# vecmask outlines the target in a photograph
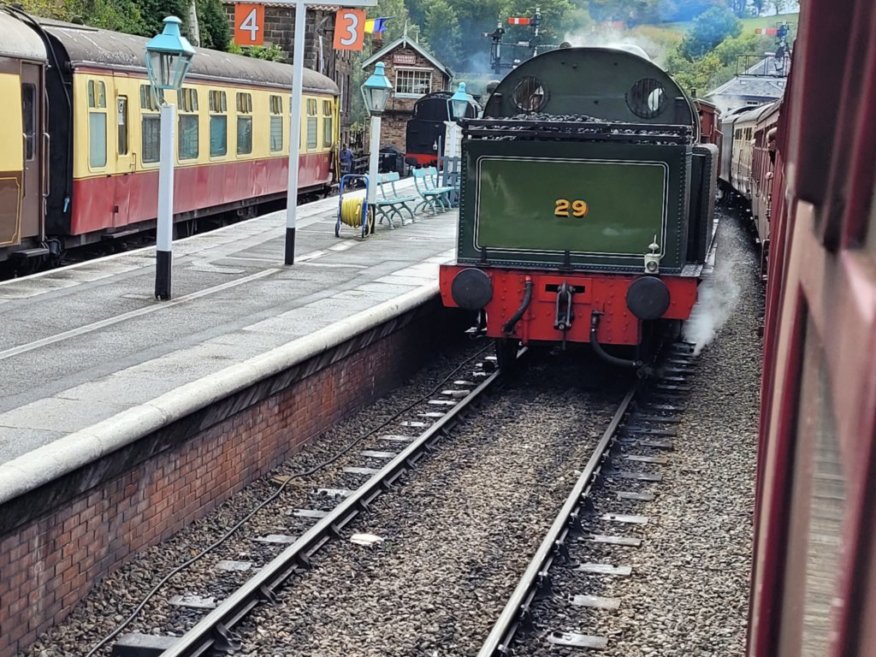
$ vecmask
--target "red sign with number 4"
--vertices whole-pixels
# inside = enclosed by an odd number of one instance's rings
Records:
[[[265,9],[263,4],[251,4],[239,3],[235,5],[234,38],[235,43],[239,46],[255,46],[264,44],[264,17]]]
[[[337,50],[345,50],[360,51],[363,47],[365,30],[366,12],[363,10],[352,9],[347,8],[336,11],[335,33],[333,46]]]

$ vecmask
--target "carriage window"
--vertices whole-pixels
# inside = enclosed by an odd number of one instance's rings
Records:
[[[269,134],[270,148],[271,152],[277,152],[283,150],[283,100],[281,96],[272,96],[270,98],[270,130]]]
[[[162,100],[163,92],[159,91],[158,98],[149,84],[140,85],[141,130],[142,162],[146,164],[159,162],[160,152],[160,119],[158,113],[160,100]]]
[[[199,156],[199,117],[197,113],[199,108],[197,90],[185,88],[178,91],[180,112],[179,121],[178,149],[180,160],[195,159]]]
[[[316,99],[307,99],[307,149],[312,150],[317,148],[318,140],[318,117],[317,119],[318,104]]]
[[[210,157],[217,157],[225,156],[227,153],[227,104],[226,93],[223,91],[209,91],[210,127]]]
[[[237,93],[237,155],[252,153],[252,95],[249,93]]]
[[[322,101],[323,111],[323,147],[330,147],[333,143],[333,124],[332,101]]]
[[[397,69],[396,76],[395,93],[405,95],[425,95],[431,91],[432,83],[432,72],[429,70],[405,69]]]
[[[117,100],[117,122],[118,130],[117,151],[119,155],[124,155],[128,153],[128,101],[127,96],[119,96]]]
[[[35,152],[36,130],[36,89],[34,85],[30,84],[22,84],[22,103],[23,121],[25,144],[25,159],[30,161],[34,159]]]
[[[543,108],[547,100],[547,95],[543,86],[539,79],[533,76],[524,76],[515,87],[512,95],[513,101],[517,108],[525,112],[537,112]]]
[[[90,80],[87,85],[88,93],[89,119],[89,166],[95,168],[100,168],[106,166],[107,160],[107,120],[105,82]]]
[[[667,98],[663,85],[657,80],[650,78],[642,78],[633,84],[626,96],[626,101],[629,108],[636,116],[645,119],[652,119],[657,117],[662,111],[665,106]]]

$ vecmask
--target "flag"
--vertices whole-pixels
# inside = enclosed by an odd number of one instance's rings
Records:
[[[381,33],[385,31],[386,27],[386,22],[391,18],[385,17],[378,18],[365,20],[365,28],[364,30],[366,34]]]

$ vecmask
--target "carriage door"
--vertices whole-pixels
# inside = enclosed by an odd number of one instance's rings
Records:
[[[134,163],[130,141],[130,123],[129,98],[125,95],[116,95],[115,109],[117,174],[115,178],[115,196],[113,206],[113,226],[117,228],[125,226],[129,223],[129,207],[131,183],[134,171]],[[121,80],[117,77],[117,82]]]
[[[21,235],[43,237],[44,198],[48,191],[47,165],[44,173],[44,163],[48,162],[43,126],[43,99],[42,88],[43,70],[41,66],[23,62],[21,66],[22,93],[23,170],[21,214]]]

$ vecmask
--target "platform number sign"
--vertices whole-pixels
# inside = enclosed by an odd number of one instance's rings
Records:
[[[236,3],[235,8],[235,26],[234,37],[235,43],[239,46],[255,46],[264,44],[264,21],[265,7],[261,4]]]
[[[344,8],[336,11],[334,45],[334,49],[339,50],[345,50],[358,51],[362,50],[364,41],[366,16],[366,11],[357,9]]]

